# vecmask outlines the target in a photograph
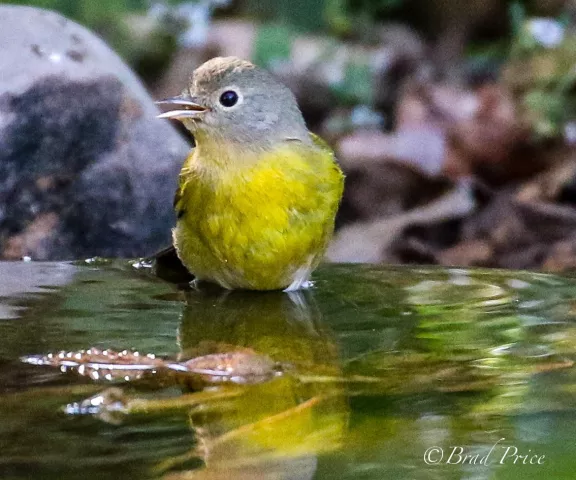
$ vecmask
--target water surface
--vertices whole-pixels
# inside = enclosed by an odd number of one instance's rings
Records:
[[[0,478],[84,479],[151,478],[180,479],[264,478],[279,479],[476,479],[573,478],[576,467],[576,378],[572,364],[576,355],[576,280],[541,274],[477,270],[352,266],[324,266],[315,274],[315,288],[300,294],[203,291],[183,291],[125,262],[95,262],[79,263],[0,263]],[[117,374],[116,370],[33,365],[22,362],[21,357],[61,352],[73,354],[88,350],[126,351],[131,360],[149,355],[168,367]],[[202,368],[182,373],[189,366]]]

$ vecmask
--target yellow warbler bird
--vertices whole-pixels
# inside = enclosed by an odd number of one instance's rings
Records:
[[[193,72],[189,85],[180,96],[157,102],[172,108],[158,117],[177,119],[193,134],[196,146],[186,160],[181,171],[174,203],[177,215],[177,224],[173,231],[173,242],[180,260],[198,280],[216,283],[227,289],[274,290],[278,289],[295,290],[305,285],[311,272],[319,264],[333,232],[335,215],[343,190],[343,175],[330,148],[320,139],[308,131],[293,94],[267,72],[246,61],[233,57],[211,59]]]

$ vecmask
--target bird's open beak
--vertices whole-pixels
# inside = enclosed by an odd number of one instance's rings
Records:
[[[208,108],[200,104],[193,98],[187,96],[181,95],[154,102],[158,105],[166,105],[173,106],[174,108],[157,116],[157,118],[181,119],[190,118],[196,118],[201,113],[206,111]]]

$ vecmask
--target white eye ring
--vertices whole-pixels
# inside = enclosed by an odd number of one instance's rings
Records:
[[[240,93],[237,87],[233,86],[229,86],[220,90],[218,97],[218,105],[227,110],[234,108],[241,104],[243,101],[243,97]]]

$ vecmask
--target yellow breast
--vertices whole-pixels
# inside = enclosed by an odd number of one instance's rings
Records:
[[[186,266],[198,279],[212,281],[230,289],[241,288],[259,290],[298,288],[320,261],[333,230],[334,219],[343,188],[343,176],[329,148],[316,140],[316,145],[305,145],[299,142],[287,142],[275,149],[258,152],[223,151],[222,146],[218,149],[200,148],[195,150],[184,165],[175,204],[179,219],[173,233],[175,245],[180,258]],[[223,162],[211,155],[213,151],[217,155],[234,155],[230,162]]]

